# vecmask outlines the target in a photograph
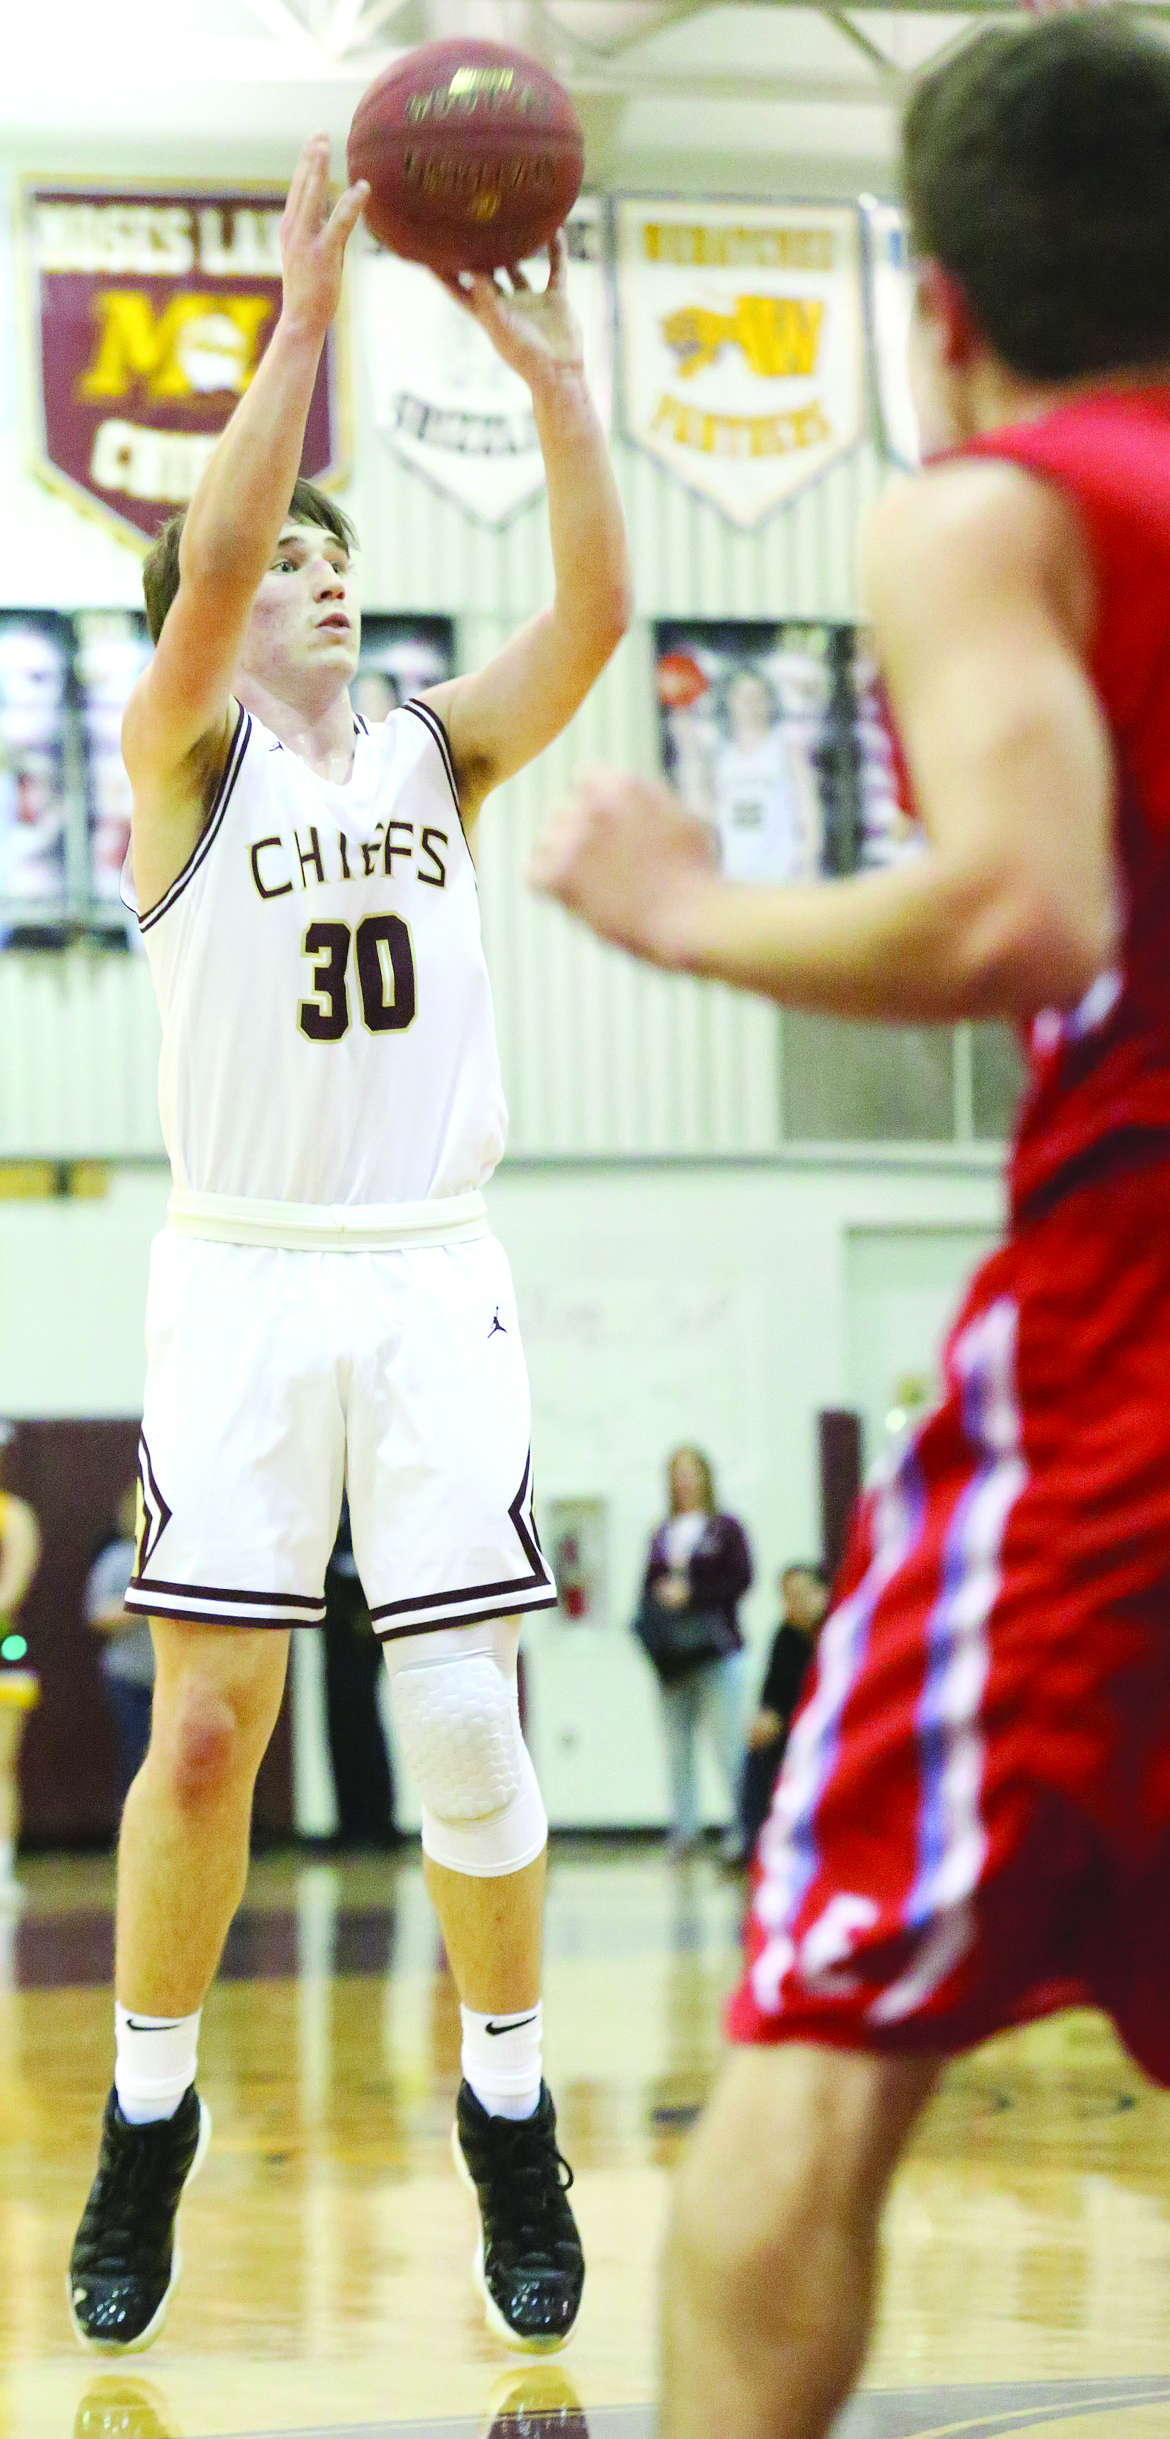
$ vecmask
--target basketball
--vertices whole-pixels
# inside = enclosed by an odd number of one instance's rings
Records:
[[[529,257],[548,244],[579,193],[584,167],[583,134],[568,93],[539,63],[520,52],[484,40],[446,40],[416,48],[369,87],[354,114],[347,149],[349,179],[370,183],[364,218],[375,236],[395,253],[439,272],[488,271]]]

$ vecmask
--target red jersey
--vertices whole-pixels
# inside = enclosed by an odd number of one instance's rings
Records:
[[[945,1349],[943,1394],[862,1500],[761,1845],[744,1974],[729,2011],[734,2038],[940,2054],[1071,2003],[1104,2006],[1147,2071],[1170,2087],[1170,1523],[1170,1296],[1165,1177],[1170,1158],[1170,390],[1082,399],[1035,423],[985,437],[977,453],[1012,460],[1060,486],[1078,504],[1096,561],[1100,604],[1090,664],[1114,743],[1116,862],[1124,913],[1117,972],[1100,977],[1077,1010],[1039,1018],[1032,1028],[1033,1079],[1015,1146],[1013,1230],[976,1275]]]
[[[1013,1205],[1017,1209],[1112,1139],[1170,1129],[1170,388],[1152,388],[1082,396],[1042,418],[985,434],[960,453],[1011,461],[1055,484],[1075,502],[1089,539],[1098,578],[1098,616],[1089,667],[1113,738],[1116,778],[1115,833],[1124,930],[1116,969],[1099,977],[1076,1010],[1040,1014],[1029,1031],[1030,1086],[1021,1111],[1009,1174]]]

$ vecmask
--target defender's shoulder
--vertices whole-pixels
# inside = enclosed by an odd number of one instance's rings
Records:
[[[867,609],[879,629],[887,623],[932,628],[941,614],[948,619],[1030,595],[1057,608],[1080,628],[1087,614],[1093,568],[1088,537],[1077,504],[1054,482],[1006,458],[955,458],[893,481],[871,511],[860,539],[860,576]]]

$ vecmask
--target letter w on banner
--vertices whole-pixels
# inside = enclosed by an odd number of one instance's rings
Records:
[[[100,511],[124,539],[143,545],[173,510],[186,504],[237,402],[253,376],[280,314],[281,286],[278,232],[284,197],[279,191],[157,190],[142,192],[57,185],[26,187],[24,198],[25,285],[30,305],[36,468],[43,478],[78,502]],[[301,470],[310,479],[327,480],[340,474],[335,334],[330,332],[311,403]]]
[[[743,528],[753,526],[861,441],[866,424],[859,215],[850,207],[765,206],[625,198],[616,205],[621,420],[626,433]]]
[[[478,520],[499,528],[540,496],[544,488],[544,469],[527,385],[497,355],[488,338],[426,269],[380,250],[362,254],[357,273],[358,322],[376,426],[393,451]],[[600,203],[587,197],[575,206],[568,225],[570,299],[582,327],[587,377],[607,429],[611,411],[611,312],[604,258],[604,222]]]

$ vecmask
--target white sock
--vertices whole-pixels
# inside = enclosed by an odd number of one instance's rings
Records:
[[[483,2015],[461,2005],[462,2044],[461,2061],[463,2075],[481,2106],[490,2114],[517,2120],[533,2115],[539,2102],[542,2076],[542,2007],[539,2000],[531,2010]]]
[[[144,2015],[115,2003],[116,2045],[115,2087],[120,2108],[128,2123],[140,2125],[172,2118],[196,2074],[200,2010],[177,2019]]]

